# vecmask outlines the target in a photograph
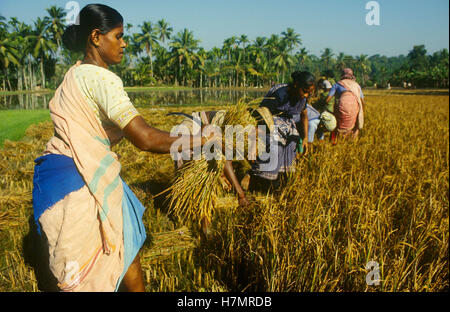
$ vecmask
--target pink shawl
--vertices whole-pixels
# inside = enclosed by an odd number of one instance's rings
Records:
[[[364,116],[362,103],[360,95],[360,91],[361,91],[359,84],[353,80],[349,79],[344,79],[337,82],[340,84],[346,89],[349,90],[356,99],[358,103],[359,107],[358,115],[357,120],[357,125],[358,129],[362,129],[363,128],[364,120]]]

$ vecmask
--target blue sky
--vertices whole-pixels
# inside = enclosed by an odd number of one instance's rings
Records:
[[[245,34],[252,40],[259,36],[268,36],[278,34],[290,27],[301,35],[302,44],[311,54],[319,55],[327,47],[332,49],[335,54],[342,52],[355,56],[360,54],[393,56],[408,53],[414,45],[425,44],[427,51],[431,53],[449,47],[449,0],[378,0],[380,11],[380,26],[366,24],[366,16],[369,12],[365,7],[368,0],[322,0],[318,1],[304,0],[138,0],[83,1],[79,0],[80,9],[88,3],[102,3],[112,6],[124,16],[125,22],[136,26],[147,20],[154,22],[163,18],[177,31],[187,28],[193,32],[196,39],[200,39],[202,48],[209,49],[215,46],[221,47],[225,38]],[[13,16],[27,23],[31,23],[36,18],[46,15],[45,9],[53,5],[65,7],[68,0],[0,0],[0,14],[8,18]]]

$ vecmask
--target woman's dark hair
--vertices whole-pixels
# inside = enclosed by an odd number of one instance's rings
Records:
[[[333,71],[328,69],[329,70],[325,70],[322,74],[322,76],[326,76],[328,78],[334,78],[334,74]]]
[[[293,83],[297,84],[300,88],[309,88],[310,86],[315,84],[315,78],[310,72],[304,71],[296,71],[291,74],[291,76]]]
[[[123,24],[123,18],[119,12],[108,6],[101,4],[89,4],[81,10],[77,19],[78,25],[74,24],[67,27],[62,38],[63,44],[70,50],[76,52],[85,52],[88,37],[94,29],[99,29],[102,34],[106,34],[111,30],[117,27],[121,24]]]

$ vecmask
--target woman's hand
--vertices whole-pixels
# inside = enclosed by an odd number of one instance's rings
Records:
[[[244,207],[250,206],[249,205],[250,203],[245,195],[246,194],[242,194],[238,196],[238,200],[239,206]]]
[[[306,138],[304,138],[302,142],[302,147],[304,152],[303,152],[302,156],[304,156],[308,154],[309,152],[310,146],[308,142],[308,139]]]
[[[302,151],[304,152],[297,152],[296,155],[296,159],[298,162],[301,158],[302,157],[308,154],[310,148],[310,144],[308,143],[307,138],[304,138],[302,141]]]

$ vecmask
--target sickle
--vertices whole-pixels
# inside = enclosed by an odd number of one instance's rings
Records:
[[[189,115],[185,113],[179,112],[171,112],[165,115],[167,116],[174,115],[183,116],[188,118],[194,121],[199,125],[201,126],[201,122],[198,122],[197,119],[194,119],[193,116]]]

